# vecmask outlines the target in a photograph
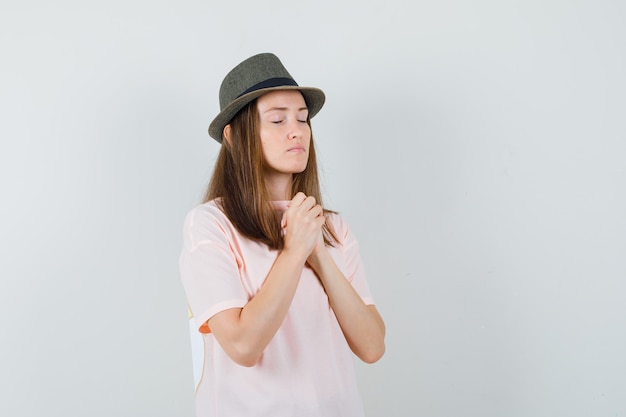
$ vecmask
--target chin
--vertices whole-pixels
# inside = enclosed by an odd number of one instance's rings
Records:
[[[305,164],[303,167],[299,167],[293,170],[294,175],[295,174],[298,174],[304,172],[306,170],[307,166]]]
[[[279,170],[280,172],[292,174],[297,174],[301,173],[306,170],[308,164],[291,164],[293,165],[281,167]]]

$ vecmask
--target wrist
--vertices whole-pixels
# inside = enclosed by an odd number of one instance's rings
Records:
[[[294,262],[299,264],[304,265],[307,260],[308,254],[302,251],[293,248],[285,247],[281,250],[279,256],[291,260]]]
[[[313,252],[311,254],[307,259],[307,263],[319,274],[321,273],[323,268],[325,264],[332,260],[330,253],[325,245],[323,245],[317,249]]]

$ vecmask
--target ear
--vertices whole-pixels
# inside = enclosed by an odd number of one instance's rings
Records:
[[[232,129],[230,124],[229,124],[224,127],[222,136],[224,141],[225,140],[227,141],[229,145],[232,145],[231,138],[231,133]]]

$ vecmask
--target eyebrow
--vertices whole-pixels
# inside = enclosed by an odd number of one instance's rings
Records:
[[[287,111],[290,109],[287,107],[273,107],[264,111],[263,113],[266,113],[272,111]],[[308,111],[308,108],[306,107],[302,107],[297,110],[298,112],[306,110]]]

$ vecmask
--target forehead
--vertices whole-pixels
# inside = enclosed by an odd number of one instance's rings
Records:
[[[267,110],[273,108],[290,108],[299,109],[306,108],[306,104],[303,96],[299,90],[277,90],[264,94],[257,99],[257,108],[261,111]]]

